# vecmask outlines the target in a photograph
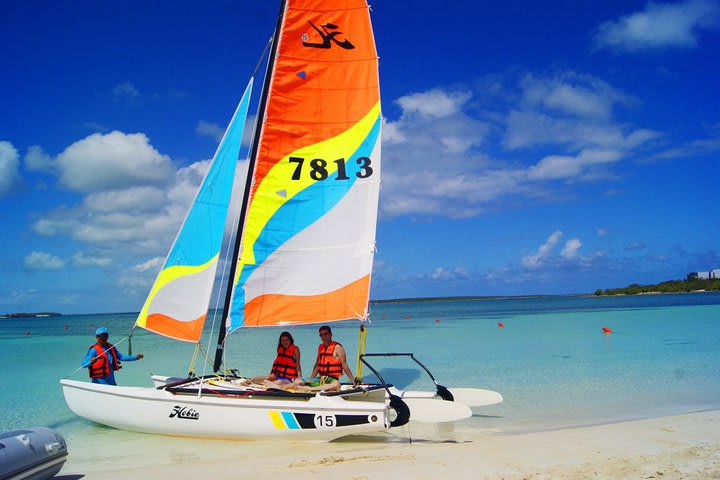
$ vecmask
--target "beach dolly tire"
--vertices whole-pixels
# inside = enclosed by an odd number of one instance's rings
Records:
[[[391,420],[390,427],[397,427],[402,426],[408,423],[410,419],[411,413],[409,408],[407,404],[399,397],[395,395],[391,395],[389,404],[390,408],[395,415],[395,418]],[[392,419],[392,413],[391,416]]]
[[[445,387],[441,385],[437,385],[437,395],[441,398],[446,401],[454,401],[454,398],[451,392]]]

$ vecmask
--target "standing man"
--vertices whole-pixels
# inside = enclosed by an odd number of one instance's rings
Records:
[[[336,380],[339,388],[339,380],[344,372],[352,381],[353,375],[346,361],[346,354],[343,346],[339,343],[332,340],[332,334],[330,326],[323,326],[319,328],[319,333],[322,343],[319,345],[317,358],[310,377],[318,375],[327,379],[326,383],[331,383]]]
[[[121,369],[120,361],[135,361],[143,358],[142,352],[131,356],[122,355],[113,345],[108,342],[109,334],[109,330],[105,327],[101,327],[96,330],[96,337],[97,343],[91,346],[82,363],[82,367],[87,367],[89,371],[89,375],[93,383],[97,383],[111,385],[116,385],[114,371]]]

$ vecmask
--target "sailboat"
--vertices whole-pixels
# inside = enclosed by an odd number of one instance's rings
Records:
[[[503,397],[489,390],[438,388],[437,392],[402,392],[386,382],[366,360],[374,354],[359,352],[361,363],[371,368],[381,382],[345,384],[339,391],[314,393],[266,389],[250,384],[223,368],[226,335],[251,327],[321,323],[353,319],[361,320],[363,333],[367,319],[380,185],[381,115],[377,56],[367,0],[282,0],[269,53],[249,157],[249,167],[227,275],[220,332],[215,347],[214,374],[181,378],[155,377],[156,387],[110,386],[66,379],[60,380],[67,405],[79,416],[117,428],[142,432],[196,437],[252,439],[329,440],[347,435],[379,431],[404,425],[410,420],[447,421],[471,416],[470,406],[496,404]],[[251,78],[195,199],[136,322],[136,326],[176,340],[199,343],[208,312],[219,260],[229,201],[253,83]]]

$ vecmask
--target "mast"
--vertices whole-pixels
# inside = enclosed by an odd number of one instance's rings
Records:
[[[219,330],[214,363],[213,369],[216,373],[221,367],[226,335],[226,324],[234,287],[234,282],[241,245],[241,237],[246,215],[252,184],[252,179],[262,132],[262,128],[274,65],[286,7],[287,0],[281,0],[277,22],[272,42],[272,47],[265,74],[259,108],[260,114],[256,120],[256,125],[248,167],[248,173],[245,185],[241,210],[235,237],[232,260],[230,268],[222,314],[223,324]]]

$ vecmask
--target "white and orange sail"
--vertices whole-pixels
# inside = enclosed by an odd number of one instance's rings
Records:
[[[258,138],[249,179],[248,200],[240,230],[239,255],[234,271],[232,299],[226,321],[228,332],[241,327],[312,323],[366,317],[375,244],[375,234],[380,183],[380,152],[381,118],[377,55],[366,0],[288,0],[285,4],[271,62],[264,109],[260,113]]]
[[[199,342],[207,313],[212,292],[236,167],[252,89],[251,79],[228,127],[196,196],[159,274],[136,321],[137,326],[171,338],[192,342]]]

